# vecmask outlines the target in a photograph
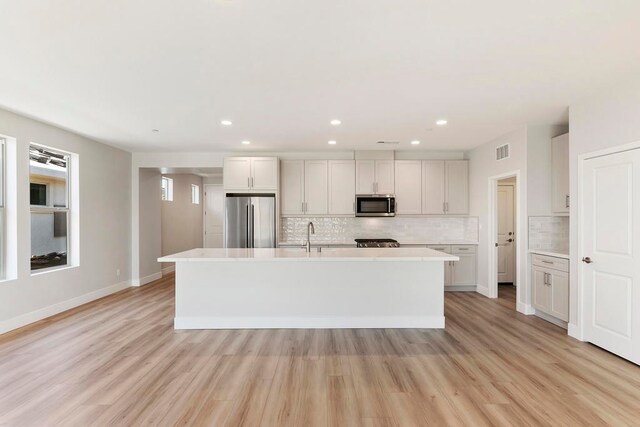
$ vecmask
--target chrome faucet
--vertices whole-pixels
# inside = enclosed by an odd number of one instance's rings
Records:
[[[312,222],[309,222],[307,226],[307,232],[306,251],[308,253],[312,252],[311,251],[310,234],[315,234],[315,231],[314,226]]]

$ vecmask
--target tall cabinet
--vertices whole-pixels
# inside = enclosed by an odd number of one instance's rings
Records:
[[[553,212],[558,213],[569,213],[570,203],[569,190],[569,133],[551,139],[552,167],[552,204]]]

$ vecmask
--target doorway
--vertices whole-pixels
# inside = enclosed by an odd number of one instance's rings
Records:
[[[204,186],[205,213],[204,211],[204,248],[223,248],[224,212],[224,194],[222,185],[216,185],[208,184]]]
[[[498,298],[502,298],[512,302],[515,310],[516,285],[516,263],[517,251],[515,242],[516,204],[515,206],[516,194],[516,177],[511,177],[498,181],[496,214],[497,212],[497,226],[496,230],[497,254],[496,265],[498,289]]]

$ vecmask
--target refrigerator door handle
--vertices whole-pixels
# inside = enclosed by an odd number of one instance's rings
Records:
[[[254,234],[255,220],[255,207],[252,203],[251,206],[251,246],[249,247],[254,248],[255,246],[255,238]]]
[[[250,248],[249,241],[250,218],[249,213],[249,205],[247,205],[246,208],[247,213],[246,216],[246,247],[249,248]]]

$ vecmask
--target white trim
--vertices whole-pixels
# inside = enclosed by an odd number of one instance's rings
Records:
[[[579,327],[575,324],[569,323],[568,326],[567,331],[568,329],[568,335],[576,339],[581,341],[585,341],[584,338],[581,333],[582,332]]]
[[[521,302],[517,302],[517,311],[522,313],[526,315],[532,315],[536,313],[536,311],[531,305],[522,303]]]
[[[142,286],[149,283],[162,278],[162,271],[160,271],[144,277],[137,279],[133,279],[132,282],[132,286],[136,286],[137,287]]]
[[[550,315],[540,311],[536,310],[535,309],[533,315],[562,328],[566,330],[568,324],[565,322]]]
[[[174,317],[174,329],[278,329],[282,328],[291,329],[329,329],[352,328],[418,328],[441,329],[445,328],[445,316],[396,316],[382,317],[378,316],[366,317],[345,317],[338,316],[334,317],[240,317],[236,318],[222,317]]]
[[[489,294],[489,288],[487,287],[482,286],[478,285],[476,288],[476,292],[488,298],[490,297]]]
[[[170,273],[175,272],[175,264],[172,264],[172,265],[162,268],[162,269],[161,273],[163,277]]]
[[[96,300],[130,287],[130,283],[126,280],[117,284],[107,287],[64,301],[42,308],[32,312],[26,313],[10,319],[0,322],[0,334],[8,332],[55,315],[82,305]]]
[[[516,178],[515,188],[516,192],[516,210],[515,214],[516,244],[516,269],[515,274],[516,294],[516,302],[522,301],[522,297],[521,293],[530,291],[526,281],[520,283],[522,267],[521,258],[526,252],[523,246],[525,239],[522,229],[523,225],[520,219],[524,208],[522,204],[522,183],[520,169],[509,172],[492,176],[488,178],[488,195],[489,199],[488,208],[488,271],[487,282],[488,286],[486,295],[478,289],[478,292],[490,298],[498,298],[497,249],[495,246],[495,242],[497,231],[497,199],[498,181],[504,179],[514,177]]]

